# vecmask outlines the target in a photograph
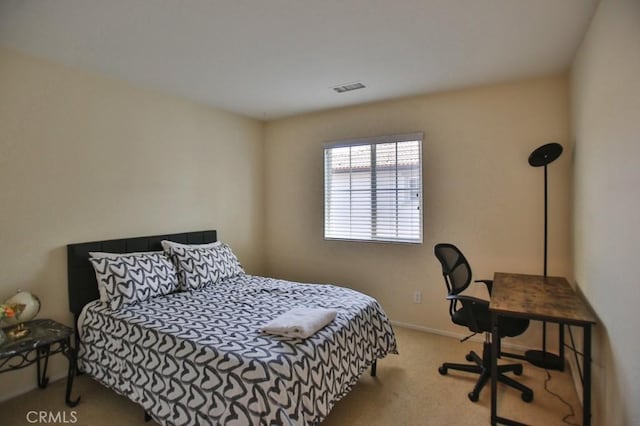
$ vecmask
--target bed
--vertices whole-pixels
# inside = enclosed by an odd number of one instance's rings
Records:
[[[320,423],[329,413],[334,404],[350,391],[363,372],[372,367],[372,375],[377,360],[397,351],[395,337],[388,318],[375,299],[352,290],[331,285],[297,283],[239,273],[203,287],[166,294],[116,309],[101,300],[94,270],[89,261],[89,252],[129,253],[162,250],[160,241],[167,240],[188,244],[203,244],[217,241],[215,230],[74,244],[68,245],[69,300],[71,310],[76,318],[78,341],[78,368],[105,386],[139,404],[149,416],[162,425],[255,424],[311,425]],[[265,334],[260,331],[261,325],[278,315],[298,306],[335,309],[339,313],[331,323],[307,339],[301,339]]]

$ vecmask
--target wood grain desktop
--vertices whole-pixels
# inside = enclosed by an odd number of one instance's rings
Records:
[[[577,297],[576,293],[564,277],[546,277],[535,275],[497,272],[494,278],[494,285],[490,302],[490,310],[510,316],[522,316],[527,318],[561,322],[567,324],[574,324],[581,325],[585,323],[596,323],[595,316],[582,298]]]

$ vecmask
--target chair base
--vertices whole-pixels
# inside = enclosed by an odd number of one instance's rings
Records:
[[[485,342],[483,346],[483,357],[481,358],[473,351],[469,352],[466,356],[467,361],[474,362],[474,364],[445,363],[437,370],[443,375],[447,374],[449,369],[479,374],[480,376],[472,392],[467,395],[472,402],[478,401],[479,393],[491,378],[491,343]],[[532,390],[504,374],[508,372],[512,372],[518,376],[522,374],[523,368],[521,364],[498,365],[498,380],[503,383],[520,391],[522,400],[526,402],[532,402],[534,394]]]

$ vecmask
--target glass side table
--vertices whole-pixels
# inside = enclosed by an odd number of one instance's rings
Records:
[[[37,363],[37,382],[39,388],[44,389],[48,385],[47,369],[49,356],[54,354],[61,353],[68,359],[68,367],[65,400],[67,406],[73,407],[78,404],[80,396],[75,401],[70,398],[76,369],[76,349],[71,346],[71,337],[74,333],[73,329],[49,319],[39,319],[25,322],[24,326],[30,330],[29,334],[20,338],[12,339],[8,331],[16,326],[3,327],[3,330],[7,337],[4,343],[0,344],[0,374],[5,372],[24,368],[33,364]]]

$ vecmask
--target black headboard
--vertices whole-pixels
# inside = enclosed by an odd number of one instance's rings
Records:
[[[160,242],[164,239],[186,244],[203,244],[217,241],[217,232],[213,230],[192,232],[129,238],[72,244],[67,245],[68,277],[68,293],[70,310],[77,318],[84,306],[91,301],[99,298],[98,288],[95,273],[91,264],[88,260],[90,252],[96,251],[116,253],[125,253],[145,251],[162,251]]]

